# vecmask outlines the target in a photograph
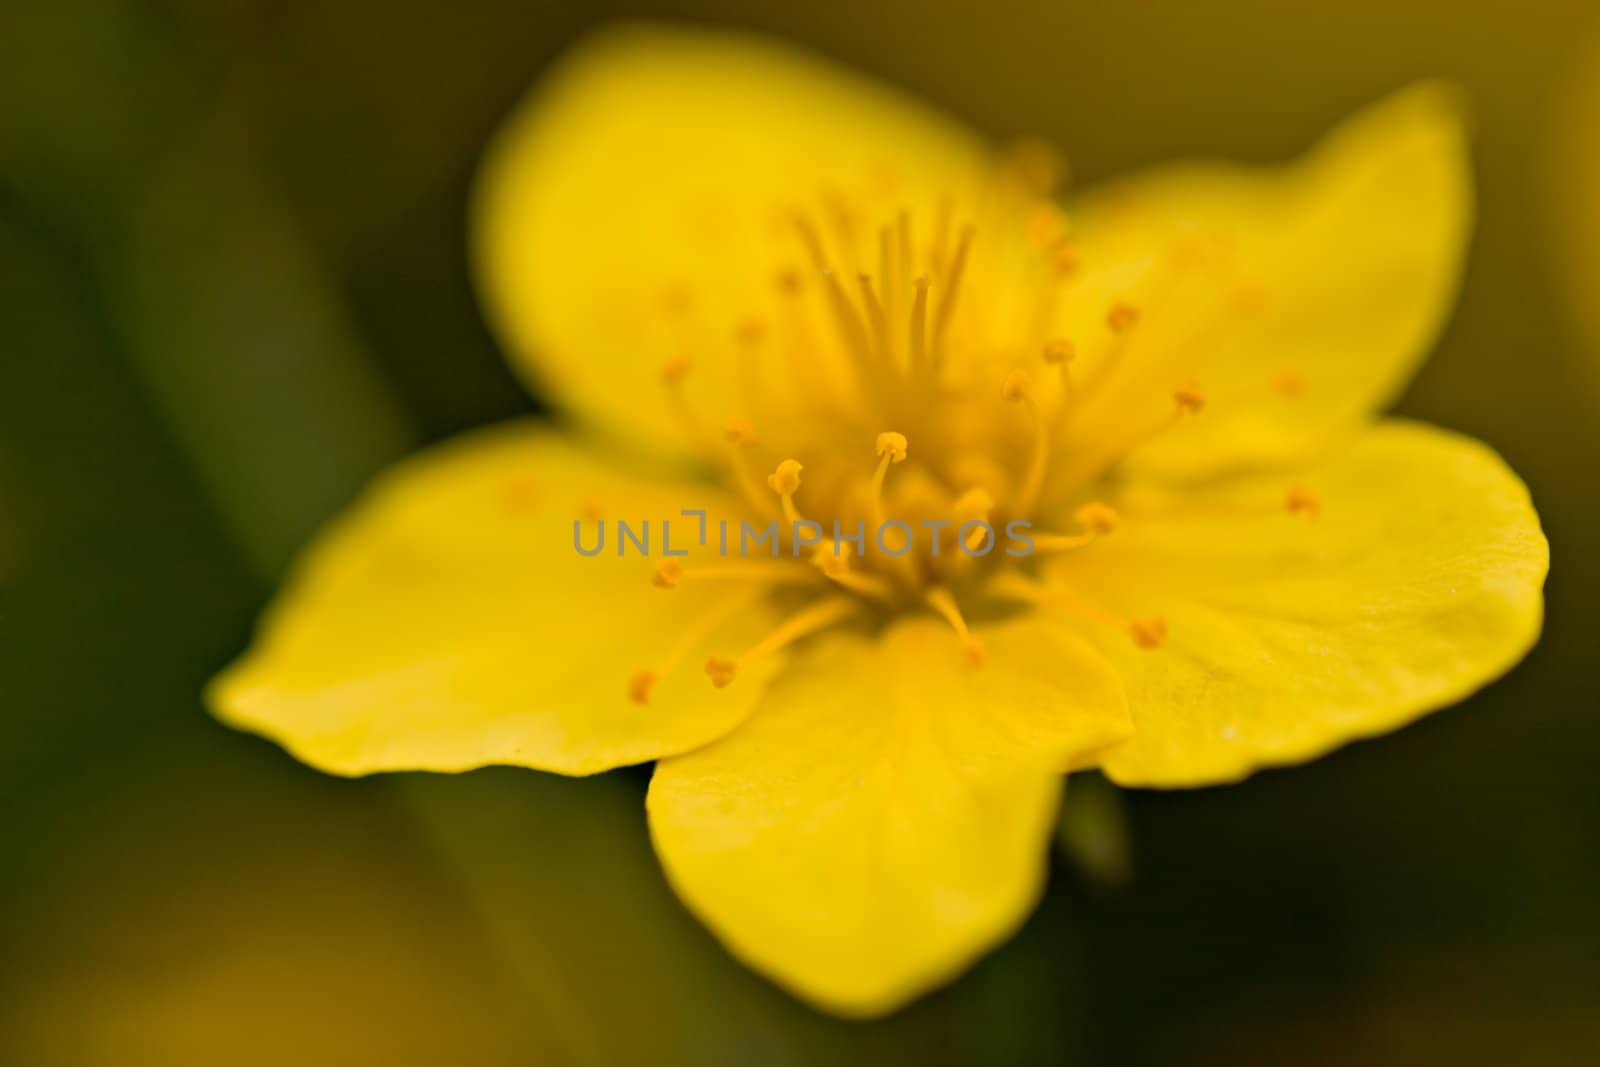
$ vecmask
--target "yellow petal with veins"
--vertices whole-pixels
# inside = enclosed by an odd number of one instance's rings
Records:
[[[738,688],[712,692],[698,668],[711,647],[744,647],[772,626],[775,617],[757,601],[731,613],[720,602],[739,593],[717,583],[688,583],[670,592],[651,587],[651,563],[633,553],[617,556],[617,520],[637,531],[649,520],[652,552],[662,553],[661,520],[672,519],[673,550],[696,548],[699,520],[679,516],[682,508],[726,509],[720,494],[701,487],[626,478],[571,440],[545,429],[514,425],[473,434],[408,460],[387,475],[312,545],[265,618],[250,651],[211,684],[207,700],[219,718],[275,739],[310,765],[341,775],[407,769],[454,771],[486,764],[512,764],[581,775],[687,750],[719,737],[745,719],[781,656],[753,665]],[[598,518],[607,526],[604,552],[587,558],[575,549],[573,523],[582,519],[584,548],[594,548]]]
[[[737,397],[738,335],[762,336],[745,324],[774,320],[782,313],[781,272],[795,285],[819,286],[790,216],[799,209],[830,219],[830,202],[851,211],[869,203],[914,209],[931,219],[936,193],[956,191],[975,174],[981,151],[970,135],[904,95],[775,42],[737,33],[631,26],[600,33],[573,51],[503,127],[480,176],[475,202],[475,263],[488,311],[512,357],[561,403],[641,444],[681,448],[686,442],[660,392],[661,367],[674,352],[688,351],[694,365],[683,384],[688,398],[714,426],[743,408]],[[797,344],[793,331],[766,330],[763,345]],[[845,225],[877,224],[877,219],[843,219]]]
[[[841,1014],[881,1015],[958,972],[1021,923],[1041,889],[1062,771],[1084,764],[1093,752],[1127,734],[1128,724],[1120,684],[1099,654],[1069,635],[1024,619],[979,630],[991,654],[987,667],[968,667],[953,633],[932,619],[907,619],[876,641],[847,635],[824,637],[801,653],[770,689],[752,719],[720,743],[658,764],[647,802],[655,846],[678,893],[737,956],[798,994]]]
[[[1103,374],[1103,388],[1081,401],[1074,439],[1093,442],[1143,408],[1158,413],[1175,383],[1193,377],[1207,389],[1206,414],[1139,450],[1129,463],[1142,470],[1196,476],[1245,467],[1305,460],[1382,408],[1404,386],[1433,343],[1454,300],[1472,220],[1470,160],[1456,92],[1440,84],[1407,89],[1346,121],[1305,157],[1282,171],[1212,164],[1182,164],[1119,182],[1090,195],[1075,211],[1085,272],[1061,331],[1086,351],[1084,380]],[[1119,335],[1102,321],[1109,307],[1137,306],[1138,321]]]
[[[1147,651],[1113,629],[1072,623],[1111,656],[1126,681],[1136,732],[1103,756],[1106,773],[1125,785],[1194,786],[1239,779],[1258,767],[1306,761],[1349,740],[1387,732],[1467,695],[1503,673],[1530,649],[1540,630],[1548,548],[1524,485],[1492,451],[1477,442],[1421,425],[1395,421],[1379,425],[1338,456],[1295,475],[1315,490],[1321,506],[1314,515],[1286,505],[1284,479],[1257,475],[1179,493],[1129,491],[1117,535],[1051,562],[1046,579],[1125,617],[1156,611],[1166,623],[1166,641]]]

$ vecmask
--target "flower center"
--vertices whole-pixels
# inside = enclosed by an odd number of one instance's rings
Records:
[[[1127,298],[1109,303],[1093,336],[1059,336],[1060,308],[1084,272],[1064,214],[1049,198],[1051,168],[1025,155],[1000,168],[963,217],[949,196],[926,219],[903,207],[877,210],[830,191],[819,208],[787,211],[777,241],[789,261],[775,273],[768,314],[751,314],[732,331],[744,411],[703,412],[693,402],[694,353],[674,352],[661,365],[662,384],[688,438],[762,523],[777,523],[784,559],[724,560],[696,567],[663,560],[653,584],[667,590],[686,579],[715,579],[767,588],[810,583],[818,594],[763,640],[737,656],[712,656],[705,671],[719,688],[735,680],[740,665],[847,619],[921,609],[946,620],[965,659],[978,666],[985,658],[961,605],[988,613],[1016,603],[1061,605],[1123,630],[1142,648],[1163,644],[1167,628],[1160,618],[1123,620],[1044,590],[1026,576],[1029,556],[1078,550],[1117,529],[1118,513],[1092,498],[1096,485],[1120,460],[1206,403],[1196,382],[1168,382],[1171,406],[1165,419],[1084,444],[1073,432],[1076,411],[1115,370],[1142,326],[1141,307]],[[659,667],[637,673],[628,692],[643,703]],[[1312,515],[1316,500],[1305,491],[1290,509]],[[1090,357],[1088,374],[1076,375],[1080,353]],[[719,436],[708,429],[711,415],[725,420]]]

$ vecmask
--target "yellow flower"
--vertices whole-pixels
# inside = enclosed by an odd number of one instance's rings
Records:
[[[633,27],[600,36],[572,54],[497,139],[476,198],[477,259],[488,310],[518,365],[580,420],[584,435],[524,424],[472,435],[396,469],[312,548],[263,624],[254,649],[213,684],[216,713],[335,774],[513,764],[574,775],[657,759],[647,805],[653,840],[672,886],[736,956],[803,997],[845,1015],[880,1014],[948,978],[1018,926],[1039,894],[1064,771],[1098,766],[1120,785],[1166,787],[1225,782],[1402,725],[1485,684],[1520,658],[1538,636],[1548,551],[1524,486],[1489,449],[1456,435],[1373,416],[1406,382],[1451,305],[1471,219],[1467,153],[1452,94],[1433,85],[1409,90],[1356,117],[1281,172],[1209,164],[1168,168],[1070,203],[1060,198],[1061,161],[1038,145],[998,154],[914,101],[780,46],[731,34]],[[717,531],[782,519],[826,530],[784,534],[781,554],[719,546]],[[836,523],[893,531],[833,552]],[[616,536],[653,522],[652,566]],[[689,556],[664,555],[661,522],[679,542]]]

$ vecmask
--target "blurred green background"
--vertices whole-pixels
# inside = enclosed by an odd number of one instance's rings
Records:
[[[1591,0],[1343,0],[1050,4],[522,3],[470,0],[434,5],[355,0],[7,0],[0,12],[0,1063],[21,1065],[745,1063],[1560,1064],[1595,1062],[1600,1043],[1600,741],[1592,607],[1600,602],[1600,335],[1600,120],[1600,17]],[[590,24],[632,16],[711,20],[771,30],[914,89],[994,135],[1041,134],[1066,146],[1082,182],[1179,155],[1285,159],[1358,105],[1419,76],[1462,81],[1476,108],[1481,221],[1459,314],[1400,410],[1489,440],[1530,483],[1554,548],[1546,638],[1520,670],[1460,708],[1309,766],[1222,790],[1127,796],[1137,877],[1110,891],[1059,861],[1046,900],[1020,935],[955,984],[883,1023],[849,1024],[818,1016],[733,964],[670,896],[650,854],[642,816],[643,770],[574,782],[513,770],[340,782],[207,719],[196,695],[209,674],[238,651],[285,561],[377,468],[420,443],[539,407],[514,384],[476,312],[465,264],[464,199],[480,145],[543,65]]]

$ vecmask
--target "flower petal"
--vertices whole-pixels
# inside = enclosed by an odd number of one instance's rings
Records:
[[[756,716],[716,745],[658,764],[648,799],[653,838],[670,880],[691,909],[742,959],[796,993],[842,1015],[884,1014],[954,974],[1019,925],[1041,889],[1062,771],[1082,764],[1088,754],[1127,734],[1126,711],[1118,680],[1093,649],[1052,627],[1029,621],[1005,623],[983,633],[990,660],[981,670],[966,666],[954,637],[937,623],[908,618],[878,642],[836,634],[813,645],[771,686]]]
[[[1188,493],[1128,494],[1119,531],[1089,549],[1054,562],[1046,581],[1128,617],[1161,616],[1171,636],[1162,648],[1146,651],[1112,628],[1082,625],[1124,674],[1136,727],[1133,738],[1107,751],[1101,764],[1112,778],[1125,785],[1186,786],[1237,780],[1258,767],[1306,761],[1349,740],[1390,731],[1472,692],[1516,664],[1538,638],[1549,551],[1524,485],[1491,450],[1475,441],[1416,424],[1387,421],[1361,437],[1347,452],[1303,473],[1298,515],[1286,508],[1287,480],[1256,476]]]
[[[685,353],[693,367],[685,385],[695,405],[716,420],[741,413],[734,335],[743,322],[771,319],[780,268],[809,268],[789,213],[819,207],[830,190],[858,197],[875,189],[907,207],[925,208],[935,200],[927,182],[955,182],[978,166],[979,147],[966,133],[905,96],[771,40],[729,32],[631,26],[599,33],[577,48],[507,122],[483,166],[475,202],[475,259],[487,308],[514,360],[577,412],[638,442],[681,449],[686,443],[661,390],[661,367],[669,357]]]
[[[1086,288],[1076,294],[1066,335],[1094,342],[1121,362],[1078,420],[1085,441],[1116,435],[1140,409],[1157,418],[1171,407],[1172,388],[1192,377],[1209,396],[1205,414],[1139,450],[1130,462],[1141,469],[1182,476],[1306,460],[1386,404],[1406,384],[1445,321],[1456,291],[1472,220],[1470,162],[1456,94],[1442,85],[1422,85],[1400,93],[1345,122],[1304,158],[1283,171],[1216,165],[1180,165],[1115,184],[1081,204],[1079,220]],[[1120,300],[1138,309],[1139,321],[1122,342],[1111,342],[1106,310]]]
[[[650,588],[651,564],[634,554],[619,559],[618,519],[637,531],[648,519],[655,553],[662,552],[661,520],[672,518],[673,550],[693,547],[700,523],[679,513],[685,508],[725,509],[721,495],[698,486],[646,483],[626,478],[563,436],[533,425],[510,425],[468,436],[407,461],[388,475],[315,543],[264,620],[252,649],[211,684],[207,699],[219,718],[277,740],[305,762],[341,775],[405,769],[458,770],[497,762],[580,775],[683,751],[719,737],[747,717],[776,663],[757,663],[735,689],[715,691],[699,669],[708,646],[743,648],[774,622],[765,608],[751,604],[695,642],[693,620],[714,619],[729,590],[692,582],[670,591]],[[583,510],[602,508],[608,537],[602,554],[585,558],[574,547],[574,525]],[[629,679],[637,669],[657,667],[681,644],[678,669],[663,676],[643,707],[629,699]],[[587,520],[581,543],[593,549],[597,524]]]

